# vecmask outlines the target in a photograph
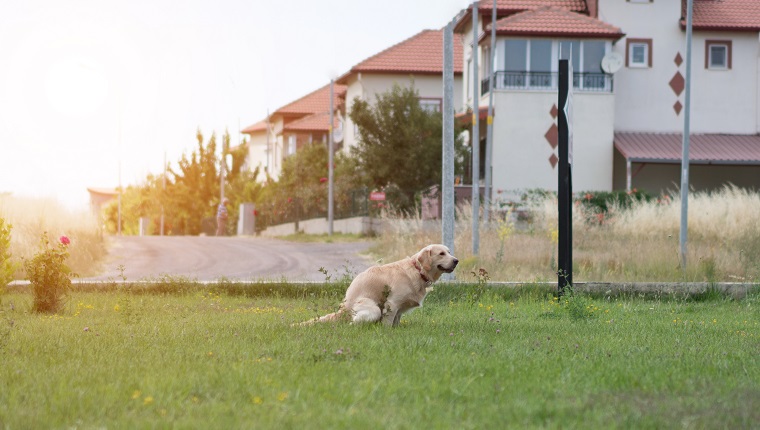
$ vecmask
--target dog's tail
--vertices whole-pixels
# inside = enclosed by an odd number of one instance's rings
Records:
[[[339,321],[343,316],[345,312],[344,308],[341,307],[338,311],[325,315],[321,317],[314,318],[310,320],[295,324],[292,326],[305,326],[312,325],[317,323],[326,322],[332,322]]]

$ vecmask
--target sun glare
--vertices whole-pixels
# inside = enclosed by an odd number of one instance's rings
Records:
[[[55,63],[48,72],[45,83],[47,97],[51,107],[62,114],[76,118],[83,118],[92,115],[104,104],[109,92],[109,83],[102,66],[92,59],[80,57],[73,57]]]

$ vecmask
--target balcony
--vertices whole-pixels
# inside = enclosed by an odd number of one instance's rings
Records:
[[[497,71],[494,76],[494,85],[495,89],[520,90],[530,90],[549,91],[558,89],[558,73],[554,72],[501,71]],[[604,73],[573,73],[573,91],[590,92],[611,93],[613,89],[613,81],[612,76]],[[487,94],[489,90],[489,79],[485,79],[481,81],[481,94]]]

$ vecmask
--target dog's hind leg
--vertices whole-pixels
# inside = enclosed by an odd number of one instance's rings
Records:
[[[374,300],[367,298],[360,298],[352,305],[353,322],[359,323],[364,322],[378,322],[382,317],[381,307]]]

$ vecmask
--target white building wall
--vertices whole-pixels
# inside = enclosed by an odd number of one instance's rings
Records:
[[[668,85],[678,71],[685,79],[686,71],[686,36],[680,25],[680,1],[672,0],[639,3],[616,0],[599,0],[599,19],[620,28],[626,35],[612,47],[625,58],[627,39],[652,39],[652,68],[622,67],[615,77],[615,130],[627,132],[682,132],[684,110],[679,115],[673,107],[676,102],[685,103],[685,91],[678,95]],[[752,134],[758,131],[757,89],[758,83],[758,37],[757,33],[694,32],[692,41],[691,130],[695,133],[725,133]],[[719,71],[705,69],[705,40],[731,40],[733,45],[733,66],[731,70]],[[679,67],[674,60],[679,52],[683,60]]]
[[[552,106],[557,104],[557,92],[519,91],[495,91],[494,96],[494,112],[493,186],[495,198],[513,199],[525,190],[538,188],[557,191],[558,169],[550,164],[550,157],[558,152],[557,148],[553,149],[545,136],[552,125],[558,122],[550,114]],[[590,190],[607,191],[612,190],[614,99],[613,94],[585,93],[575,92],[573,98],[573,189],[577,191]]]
[[[248,147],[248,155],[247,162],[250,171],[253,171],[260,166],[260,173],[257,179],[259,181],[264,181],[266,176],[264,172],[267,165],[267,149],[266,132],[262,131],[249,134]]]
[[[356,145],[358,141],[357,131],[348,114],[353,105],[355,96],[374,105],[377,95],[389,91],[395,83],[402,87],[408,87],[413,83],[415,88],[418,92],[420,98],[435,99],[443,100],[443,85],[442,76],[436,75],[426,75],[370,74],[365,73],[352,76],[347,83],[346,101],[347,111],[345,122],[344,150]],[[462,101],[461,84],[461,76],[455,76],[454,89],[454,106],[461,106]]]

